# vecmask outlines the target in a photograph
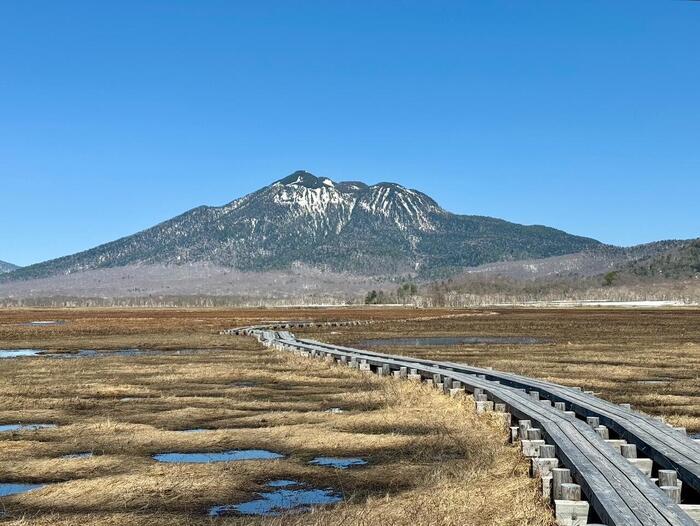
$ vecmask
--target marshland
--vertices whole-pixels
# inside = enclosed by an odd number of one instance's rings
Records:
[[[272,320],[372,320],[371,325],[301,330],[307,337],[347,344],[377,339],[432,337],[461,339],[394,346],[383,340],[379,350],[490,366],[593,390],[614,401],[626,402],[696,432],[700,429],[700,327],[698,311],[556,310],[335,309],[161,309],[106,309],[4,310],[0,319],[0,350],[37,350],[34,355],[0,358],[0,430],[0,484],[18,492],[0,498],[4,523],[12,525],[133,524],[436,524],[507,525],[552,525],[552,516],[518,451],[507,444],[505,428],[497,415],[475,415],[470,397],[449,398],[422,384],[366,375],[350,369],[264,348],[251,338],[219,335],[221,329]]]

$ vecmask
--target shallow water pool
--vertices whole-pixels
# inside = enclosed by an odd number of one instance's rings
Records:
[[[24,493],[38,489],[44,486],[44,484],[32,484],[10,483],[0,483],[0,497],[8,496],[13,495]]]
[[[368,462],[361,458],[353,457],[341,458],[343,457],[316,457],[308,463],[320,466],[331,467],[339,469],[347,469],[351,467],[364,465]]]
[[[20,324],[22,325],[38,327],[45,327],[65,325],[63,324],[67,323],[63,320],[36,320],[38,321],[33,321]]]
[[[281,454],[265,450],[231,450],[229,451],[219,452],[171,453],[165,453],[153,455],[153,459],[159,462],[170,463],[204,463],[225,462],[251,460],[271,460],[283,458]]]
[[[0,359],[7,358],[14,358],[25,357],[38,356],[44,353],[43,351],[32,349],[18,349],[14,350],[0,350]]]
[[[0,425],[0,432],[32,431],[44,429],[48,429],[58,427],[54,424],[33,424],[23,424],[19,423],[17,424],[8,424]]]
[[[286,512],[302,512],[309,511],[312,506],[333,504],[341,501],[343,496],[329,488],[322,489],[316,488],[308,488],[304,484],[289,480],[270,481],[267,486],[273,488],[283,488],[273,491],[260,493],[258,499],[243,503],[231,505],[214,506],[209,511],[209,516],[216,517],[235,515],[278,516]],[[298,489],[287,489],[293,486],[298,486]]]

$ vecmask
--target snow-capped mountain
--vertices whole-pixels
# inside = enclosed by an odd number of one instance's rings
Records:
[[[27,279],[94,269],[139,264],[184,264],[194,262],[206,262],[248,271],[278,270],[301,264],[323,269],[373,275],[417,274],[425,277],[446,276],[464,268],[489,262],[543,257],[573,253],[600,245],[597,241],[542,226],[524,226],[489,217],[456,215],[446,211],[427,195],[390,182],[370,185],[359,182],[336,182],[301,170],[270,185],[221,207],[199,207],[144,231],[80,253],[24,268],[2,279]]]
[[[9,272],[18,268],[20,268],[15,265],[2,261],[0,261],[0,274],[4,273]]]

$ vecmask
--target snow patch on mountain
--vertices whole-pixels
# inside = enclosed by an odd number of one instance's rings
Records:
[[[309,216],[310,220],[339,234],[352,219],[353,214],[357,208],[373,215],[379,216],[392,222],[403,232],[416,228],[425,232],[434,231],[436,227],[429,217],[430,213],[442,214],[443,210],[423,194],[392,183],[382,183],[371,186],[356,182],[343,182],[337,183],[327,178],[317,178],[306,172],[301,172],[279,181],[272,185],[272,200],[275,204],[286,207],[290,215],[294,217]]]

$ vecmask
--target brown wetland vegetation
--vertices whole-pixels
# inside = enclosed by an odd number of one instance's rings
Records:
[[[266,311],[262,310],[103,310],[7,310],[0,312],[0,349],[36,348],[50,350],[48,356],[0,360],[0,424],[52,423],[56,428],[0,433],[0,483],[39,483],[46,485],[31,492],[0,498],[1,523],[11,525],[147,525],[258,524],[262,525],[397,524],[550,525],[552,518],[516,449],[505,444],[505,431],[495,415],[475,416],[470,397],[450,399],[423,385],[367,375],[341,367],[262,348],[253,339],[218,335],[220,329],[267,319],[322,319],[375,318],[388,328],[398,323],[385,320],[438,316],[446,313],[409,310]],[[311,488],[329,488],[343,497],[342,503],[305,513],[273,517],[234,516],[211,518],[206,515],[210,507],[253,501],[275,480],[296,480]],[[284,458],[201,464],[169,464],[156,462],[152,455],[167,452],[215,452],[264,448]],[[368,464],[343,470],[308,464],[315,456],[360,457]],[[63,325],[36,327],[26,323],[41,320],[62,320]],[[99,356],[75,357],[79,349],[100,349]],[[158,351],[144,354],[113,353],[127,348]],[[87,458],[64,458],[77,453],[92,453]]]
[[[30,525],[339,524],[400,524],[547,525],[553,521],[516,449],[506,446],[503,426],[494,416],[476,417],[469,397],[453,400],[419,384],[363,375],[355,371],[262,348],[252,339],[217,334],[221,329],[272,320],[325,320],[370,319],[376,323],[357,327],[327,327],[299,332],[325,341],[352,344],[375,338],[430,336],[513,337],[536,338],[536,343],[382,347],[388,352],[483,365],[591,389],[616,402],[627,402],[695,432],[700,431],[700,310],[550,310],[504,309],[463,311],[386,308],[332,309],[64,309],[21,309],[0,311],[0,349],[47,349],[52,356],[0,360],[0,424],[53,423],[57,428],[0,433],[0,483],[46,483],[33,492],[0,498],[3,525]],[[302,514],[257,518],[245,516],[207,517],[210,507],[254,501],[270,481],[292,479],[312,488],[331,488],[344,502]],[[151,455],[166,452],[213,452],[260,448],[284,455],[281,459],[198,464],[157,463]],[[308,464],[316,456],[361,457],[368,464],[343,470]],[[80,349],[99,349],[101,357],[73,358]],[[59,319],[61,326],[28,326],[28,322]],[[110,352],[133,348],[156,352],[135,355]],[[92,452],[90,458],[62,458],[70,454]]]

